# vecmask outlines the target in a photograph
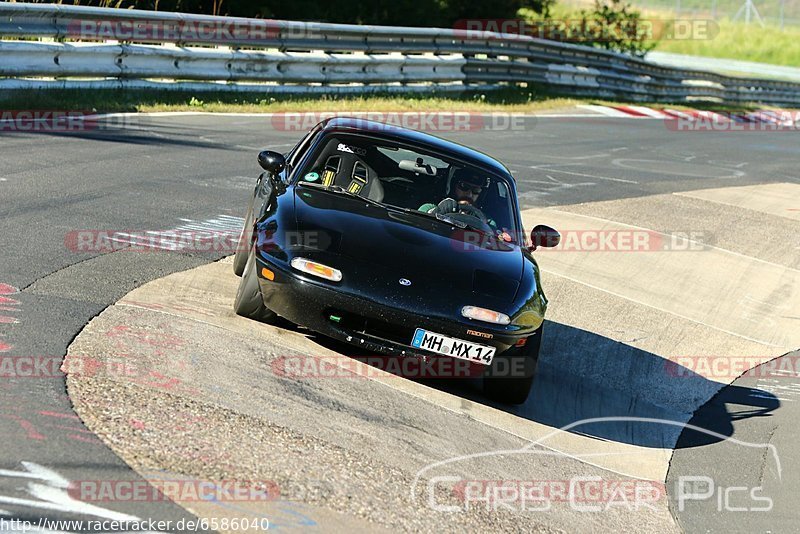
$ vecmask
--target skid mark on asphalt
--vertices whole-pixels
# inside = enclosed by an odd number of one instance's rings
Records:
[[[581,182],[577,183],[565,182],[548,174],[544,174],[547,180],[526,180],[525,185],[526,189],[529,184],[533,184],[534,190],[531,191],[519,192],[518,196],[521,204],[531,203],[535,203],[539,202],[541,198],[572,189],[578,187],[588,187],[595,186],[596,182]]]
[[[561,160],[581,161],[586,160],[600,158],[606,158],[610,156],[610,152],[603,152],[599,153],[579,156],[569,156],[549,154],[536,154],[537,158],[549,158]],[[623,147],[615,150],[624,150],[627,148]]]
[[[626,159],[622,158],[613,160],[612,165],[622,168],[643,172],[652,173],[657,173],[660,175],[671,175],[683,177],[729,179],[741,177],[747,174],[744,170],[725,168],[718,168],[727,174],[717,175],[709,172],[709,169],[716,170],[713,166],[701,163],[692,163],[695,158],[692,157],[683,161],[689,165],[682,165],[674,161],[666,161],[651,159]]]
[[[552,172],[577,176],[585,177],[614,182],[632,184],[638,184],[638,182],[636,181],[613,177],[603,176],[595,174],[575,172],[576,171],[568,171],[554,168],[559,165],[549,165],[536,165],[528,167],[531,169],[547,172]],[[565,164],[561,166],[568,165]]]

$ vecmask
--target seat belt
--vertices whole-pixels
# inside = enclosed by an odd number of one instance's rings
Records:
[[[341,156],[330,156],[326,162],[324,170],[322,174],[322,186],[328,187],[332,185],[341,165]]]
[[[352,179],[347,189],[351,193],[359,194],[364,187],[368,184],[368,171],[365,165],[361,161],[356,161],[353,168]]]

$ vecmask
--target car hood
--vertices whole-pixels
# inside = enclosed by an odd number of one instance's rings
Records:
[[[310,255],[322,262],[326,261],[343,272],[343,288],[381,294],[411,301],[423,298],[445,298],[471,293],[474,305],[497,306],[510,303],[516,294],[522,274],[524,258],[519,246],[502,243],[482,233],[456,228],[427,217],[373,205],[353,197],[298,186],[295,201],[295,214],[300,243],[304,251],[295,255]]]

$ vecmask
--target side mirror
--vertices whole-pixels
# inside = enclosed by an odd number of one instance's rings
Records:
[[[557,230],[545,225],[536,225],[531,232],[531,245],[530,250],[535,251],[539,247],[550,248],[558,246],[560,242],[561,236]]]
[[[286,166],[286,161],[283,155],[277,152],[265,150],[258,153],[258,162],[263,169],[273,175],[279,174]]]

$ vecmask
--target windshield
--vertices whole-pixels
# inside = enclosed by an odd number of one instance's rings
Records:
[[[343,134],[332,134],[319,145],[296,175],[300,183],[318,186],[331,186],[340,191],[344,190],[383,205],[416,211],[450,221],[454,220],[483,230],[507,241],[514,241],[517,236],[511,190],[506,180],[473,166],[449,159],[444,155],[425,152],[415,147],[394,144],[390,141]]]

